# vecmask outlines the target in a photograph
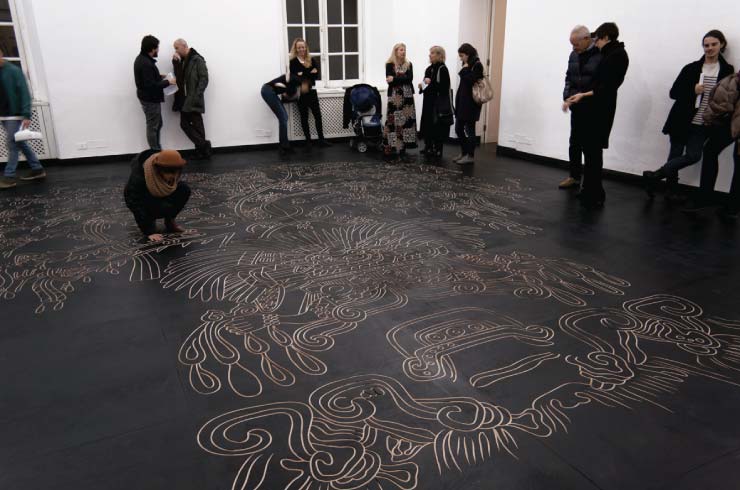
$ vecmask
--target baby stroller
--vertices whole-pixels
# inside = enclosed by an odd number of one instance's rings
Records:
[[[357,149],[361,153],[365,153],[371,145],[382,150],[382,137],[383,133],[381,99],[379,91],[375,87],[365,84],[359,84],[347,89],[345,93],[343,127],[348,128],[351,124],[356,136],[350,139],[350,146]]]

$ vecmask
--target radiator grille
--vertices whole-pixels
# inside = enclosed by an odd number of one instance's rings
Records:
[[[325,136],[329,138],[334,137],[343,137],[355,135],[353,131],[342,127],[343,119],[343,111],[344,95],[332,93],[330,94],[320,94],[319,99]],[[292,140],[300,140],[305,139],[301,125],[300,114],[296,103],[288,104],[289,120],[289,138]],[[313,115],[309,113],[309,123],[311,130],[312,138],[317,138]]]
[[[44,140],[32,140],[28,142],[40,160],[55,158],[53,133],[51,132],[50,115],[47,105],[35,104],[32,109],[31,130],[43,133]],[[8,156],[7,147],[5,143],[6,139],[6,134],[4,126],[0,125],[0,162],[7,162]],[[25,160],[21,152],[20,159]]]

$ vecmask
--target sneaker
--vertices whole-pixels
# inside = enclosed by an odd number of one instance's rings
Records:
[[[0,177],[0,190],[8,189],[13,188],[17,186],[16,179],[11,177]]]
[[[41,180],[46,178],[46,173],[44,169],[39,169],[37,170],[33,170],[27,175],[19,178],[21,179],[19,180],[26,181]]]
[[[463,159],[466,155],[465,155],[461,153],[460,154],[453,158],[452,160],[454,163],[458,163],[459,161],[459,160]]]
[[[559,189],[570,189],[578,187],[580,187],[580,180],[577,180],[572,177],[568,177],[559,184]]]
[[[318,143],[319,147],[323,148],[327,148],[333,146],[331,142],[330,142],[325,139],[320,139]]]
[[[469,155],[464,155],[463,157],[455,162],[456,163],[461,165],[472,164],[475,162],[474,157],[473,157]]]

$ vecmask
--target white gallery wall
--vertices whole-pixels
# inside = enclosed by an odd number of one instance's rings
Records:
[[[665,162],[668,151],[668,137],[661,132],[672,103],[668,96],[669,89],[683,66],[702,57],[701,39],[706,32],[715,28],[722,30],[728,38],[729,48],[725,56],[736,68],[740,67],[740,31],[737,21],[740,16],[740,3],[735,0],[717,0],[708,8],[686,0],[625,0],[613,2],[603,0],[547,2],[536,0],[516,0],[508,2],[503,81],[500,144],[525,152],[564,160],[568,160],[569,116],[561,112],[563,84],[570,49],[569,32],[577,24],[585,24],[593,30],[602,22],[615,21],[619,25],[631,62],[625,83],[621,89],[610,149],[605,152],[605,168],[641,175],[643,170],[654,169]],[[728,190],[731,173],[731,148],[722,155],[719,190]],[[682,182],[698,184],[699,165],[681,172]]]
[[[207,59],[211,81],[206,96],[207,111],[205,122],[209,137],[217,147],[272,143],[277,141],[277,122],[259,95],[261,84],[281,74],[286,42],[284,38],[283,0],[250,1],[238,0],[181,0],[109,2],[90,0],[17,0],[29,24],[25,29],[33,38],[32,53],[41,83],[36,95],[48,100],[52,111],[59,155],[62,159],[133,153],[146,149],[144,117],[136,97],[132,67],[143,35],[152,34],[162,40],[158,66],[163,74],[171,70],[172,40],[182,36]],[[416,83],[420,80],[427,63],[428,48],[435,43],[445,46],[451,54],[448,64],[455,74],[459,27],[460,2],[469,0],[363,0],[365,66],[365,80],[381,88],[385,87],[384,65],[395,42],[406,42],[417,72]],[[165,125],[162,135],[163,146],[188,149],[192,146],[178,128],[179,116],[171,112],[171,98],[163,106]],[[93,142],[87,149],[79,149],[80,142]],[[270,136],[263,136],[262,130],[272,131]]]

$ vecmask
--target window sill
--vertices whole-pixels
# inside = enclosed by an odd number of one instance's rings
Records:
[[[347,88],[349,88],[355,85],[365,83],[369,85],[373,86],[373,84],[369,82],[356,82],[342,87],[338,87],[316,88],[318,95],[324,95],[328,96],[340,94],[344,94]],[[383,86],[375,85],[379,92],[383,93],[387,92],[387,86]]]

